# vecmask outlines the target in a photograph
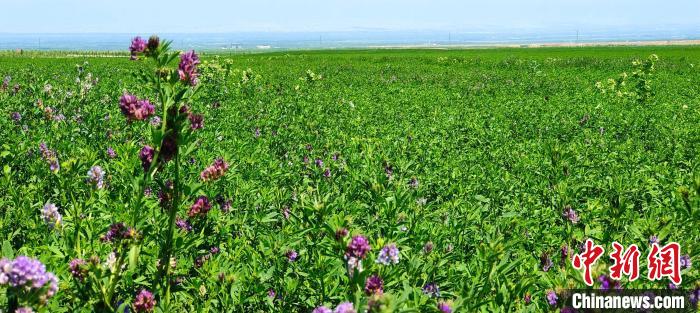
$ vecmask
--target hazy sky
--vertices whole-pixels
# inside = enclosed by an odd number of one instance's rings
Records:
[[[496,29],[544,28],[550,30],[561,28],[595,28],[636,27],[651,29],[673,25],[700,29],[700,0],[478,0],[300,0],[296,1],[264,0],[239,1],[233,0],[170,0],[0,0],[0,33],[71,32],[105,32],[128,33],[202,32],[277,31],[336,31],[365,29],[378,30],[439,30],[462,31]]]

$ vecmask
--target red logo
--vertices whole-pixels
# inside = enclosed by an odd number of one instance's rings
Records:
[[[577,269],[584,269],[583,277],[584,275],[584,282],[589,286],[593,286],[593,281],[591,272],[590,267],[601,257],[604,252],[604,247],[597,245],[595,245],[591,239],[587,239],[585,243],[585,251],[580,254],[575,254],[573,258],[573,267]]]
[[[655,243],[652,244],[650,253],[647,258],[648,262],[648,279],[653,280],[660,280],[664,277],[668,277],[675,285],[680,285],[682,279],[680,273],[680,244],[672,242],[662,247]]]
[[[620,280],[623,273],[628,276],[629,281],[635,281],[639,276],[639,264],[640,252],[636,244],[631,244],[626,251],[623,246],[617,242],[613,242],[612,246],[614,251],[610,254],[610,258],[614,261],[613,265],[609,267],[610,275],[611,279]]]

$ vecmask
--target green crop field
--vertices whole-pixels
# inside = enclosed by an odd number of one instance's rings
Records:
[[[231,55],[201,54],[201,65],[167,51],[162,42],[157,49],[150,46],[132,62],[127,54],[114,57],[69,57],[49,53],[3,54],[0,62],[0,160],[0,240],[0,308],[32,307],[39,312],[160,312],[312,312],[343,312],[342,303],[350,302],[358,312],[536,312],[564,310],[564,289],[588,288],[570,260],[589,238],[607,251],[592,269],[593,289],[625,288],[681,289],[697,298],[700,258],[700,48],[687,46],[444,50],[375,50],[303,51]],[[656,242],[680,244],[682,284],[647,279],[647,254]],[[640,279],[614,281],[608,276],[613,242],[640,246]],[[44,264],[47,278],[29,287],[13,285],[17,271]]]

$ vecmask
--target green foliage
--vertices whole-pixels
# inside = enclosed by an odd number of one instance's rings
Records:
[[[133,305],[135,294],[144,287],[156,293],[157,312],[308,312],[321,305],[332,307],[346,301],[373,312],[437,312],[437,302],[446,301],[458,312],[537,311],[558,310],[546,303],[545,292],[583,286],[580,275],[559,252],[563,245],[574,251],[588,237],[609,249],[612,242],[639,245],[645,257],[652,234],[664,242],[676,241],[699,264],[700,174],[698,167],[700,107],[699,49],[694,47],[632,48],[356,51],[322,52],[313,51],[204,58],[197,93],[178,84],[174,53],[132,63],[125,54],[121,58],[0,57],[0,76],[11,76],[9,87],[0,91],[0,191],[0,230],[3,257],[26,255],[40,259],[60,280],[59,291],[40,312],[120,311]],[[164,106],[185,104],[204,115],[204,129],[181,135],[178,190],[182,190],[180,206],[161,206],[158,196],[176,176],[175,162],[154,166],[144,175],[138,153],[146,143],[158,147],[171,124],[188,127],[186,119],[168,119]],[[119,97],[126,91],[153,100],[164,124],[155,128],[147,122],[126,123],[119,110]],[[163,274],[172,211],[182,219],[197,196],[207,196],[214,206],[205,218],[191,219],[192,231],[175,228],[170,244],[175,266]],[[359,272],[349,275],[344,254],[351,235],[366,235],[372,247]],[[112,223],[121,221],[139,230],[139,239],[116,247],[99,241]],[[230,162],[228,175],[214,182],[200,182],[198,174],[218,156]],[[56,203],[63,218],[61,227],[49,228],[42,218],[41,209],[46,202]],[[376,262],[381,247],[394,242],[401,252],[399,264],[384,265]],[[86,173],[94,164],[104,168],[107,187],[98,190],[86,182]],[[77,257],[89,261],[89,278],[82,281],[71,276],[68,263]],[[376,273],[383,279],[384,296],[364,294],[365,278]],[[43,142],[57,154],[61,169],[52,173],[37,147]],[[669,281],[651,282],[643,278],[633,282],[621,281],[625,288],[666,288]],[[697,266],[683,270],[683,288],[692,289],[698,282]],[[433,281],[440,288],[439,298],[427,296],[421,289]],[[631,74],[595,88],[595,83],[631,70]],[[569,207],[579,215],[575,224],[561,215]],[[541,257],[552,258],[553,268],[543,272]],[[593,274],[607,274],[605,256]],[[347,228],[350,235],[336,239],[337,230]],[[299,254],[293,263],[286,256],[292,250]],[[10,118],[13,111],[22,114],[19,122]],[[631,63],[654,53],[660,57]],[[108,157],[106,148],[114,148],[116,158]]]

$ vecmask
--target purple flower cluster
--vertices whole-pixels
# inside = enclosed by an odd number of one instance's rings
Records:
[[[119,240],[127,239],[131,239],[137,237],[137,233],[135,229],[127,226],[124,223],[120,222],[119,223],[115,223],[111,225],[107,232],[100,238],[104,242],[111,242]]]
[[[155,150],[151,147],[147,145],[140,150],[139,157],[144,171],[148,171],[150,168],[154,158],[155,154]]]
[[[108,147],[106,150],[106,154],[109,158],[113,159],[117,157],[117,155],[115,151],[112,147]]]
[[[345,303],[341,303],[335,308],[334,313],[356,313],[356,311],[354,308],[353,304],[350,302],[343,302]]]
[[[152,293],[148,290],[142,289],[136,296],[133,303],[134,309],[137,312],[153,312],[156,302]]]
[[[96,166],[91,167],[87,174],[88,174],[88,182],[94,186],[96,187],[94,188],[100,189],[104,188],[105,184],[104,179],[104,174],[105,174],[102,168],[101,167],[96,165]]]
[[[397,264],[399,263],[400,253],[396,245],[392,243],[384,246],[380,251],[378,256],[376,262],[384,265]]]
[[[11,113],[11,119],[16,122],[20,122],[21,120],[21,114],[18,112],[15,112]]]
[[[44,220],[50,228],[59,227],[62,221],[62,215],[58,211],[58,209],[56,205],[52,203],[46,203],[41,210],[41,214]]]
[[[379,294],[383,294],[383,280],[377,274],[373,274],[375,275],[370,276],[366,279],[365,284],[364,290],[367,295]]]
[[[434,282],[429,282],[431,283],[426,283],[422,288],[422,292],[430,297],[439,298],[440,296],[440,291],[438,285]]]
[[[140,36],[136,36],[138,37],[133,38],[131,44],[129,48],[131,56],[131,60],[136,60],[138,55],[138,53],[142,53],[145,51],[147,44]]]
[[[544,272],[548,272],[551,268],[554,265],[552,260],[548,254],[549,253],[543,252],[540,257],[540,263],[541,267]]]
[[[366,255],[371,249],[371,247],[366,237],[361,235],[357,235],[352,237],[351,241],[348,244],[346,250],[346,256],[353,257],[360,259],[365,259]]]
[[[77,279],[81,281],[83,281],[87,274],[88,270],[86,261],[82,259],[73,259],[69,264],[69,269],[72,276]]]
[[[135,95],[124,93],[119,100],[119,104],[121,111],[126,117],[128,121],[137,120],[144,120],[155,113],[155,107],[151,104],[149,100],[143,99],[138,99]]]
[[[191,225],[187,220],[179,218],[177,218],[175,224],[178,228],[186,232],[188,232],[192,230],[192,226]]]
[[[681,269],[688,269],[692,267],[692,261],[689,255],[687,254],[680,257],[680,265]]]
[[[442,301],[438,303],[437,307],[440,312],[445,313],[451,313],[453,312],[451,307],[450,306],[447,302]]]
[[[4,78],[1,86],[2,90],[6,90],[9,86],[10,80],[11,82],[11,78],[8,74],[8,76],[5,76]]]
[[[579,218],[577,214],[573,209],[571,206],[567,205],[568,206],[565,206],[563,213],[562,212],[563,217],[570,221],[573,224],[575,224],[579,222]]]
[[[419,186],[419,182],[417,178],[413,177],[412,177],[408,184],[410,188],[417,189]]]
[[[298,254],[296,250],[291,249],[286,252],[285,255],[287,258],[289,262],[294,262],[297,260],[298,256]]]
[[[181,81],[193,86],[197,85],[198,79],[199,74],[197,70],[197,65],[201,63],[199,58],[197,54],[192,50],[184,53],[180,57],[180,61],[178,69],[178,73]]]
[[[211,204],[206,196],[199,196],[195,201],[193,205],[190,208],[188,212],[188,216],[190,217],[201,216],[206,216],[206,215],[211,208]]]
[[[311,312],[314,313],[333,313],[333,310],[324,306],[320,306],[316,308]]]
[[[558,298],[557,293],[552,290],[550,290],[546,292],[546,297],[548,304],[552,306],[556,306],[557,304]]]
[[[622,288],[620,281],[615,280],[610,277],[606,275],[599,275],[598,280],[601,284],[600,289],[603,290],[609,290],[613,288],[616,290],[621,290]]]
[[[37,260],[24,256],[18,256],[15,260],[9,260],[4,258],[0,260],[0,285],[7,285],[12,288],[20,289],[26,292],[39,292],[39,301],[44,304],[50,298],[55,295],[58,290],[58,278],[52,273],[46,271],[44,264]]]
[[[21,307],[16,310],[15,309],[15,313],[34,313],[33,309],[30,307]]]
[[[188,114],[188,119],[190,123],[190,127],[193,131],[194,130],[202,129],[204,125],[204,119],[203,115],[199,114]]]
[[[60,165],[58,159],[57,154],[54,150],[48,149],[46,143],[41,143],[39,147],[42,157],[49,165],[52,172],[56,172],[60,169]]]
[[[200,177],[202,181],[210,181],[215,180],[225,175],[225,174],[229,167],[229,164],[220,158],[214,161],[211,165],[206,168],[200,173]]]

